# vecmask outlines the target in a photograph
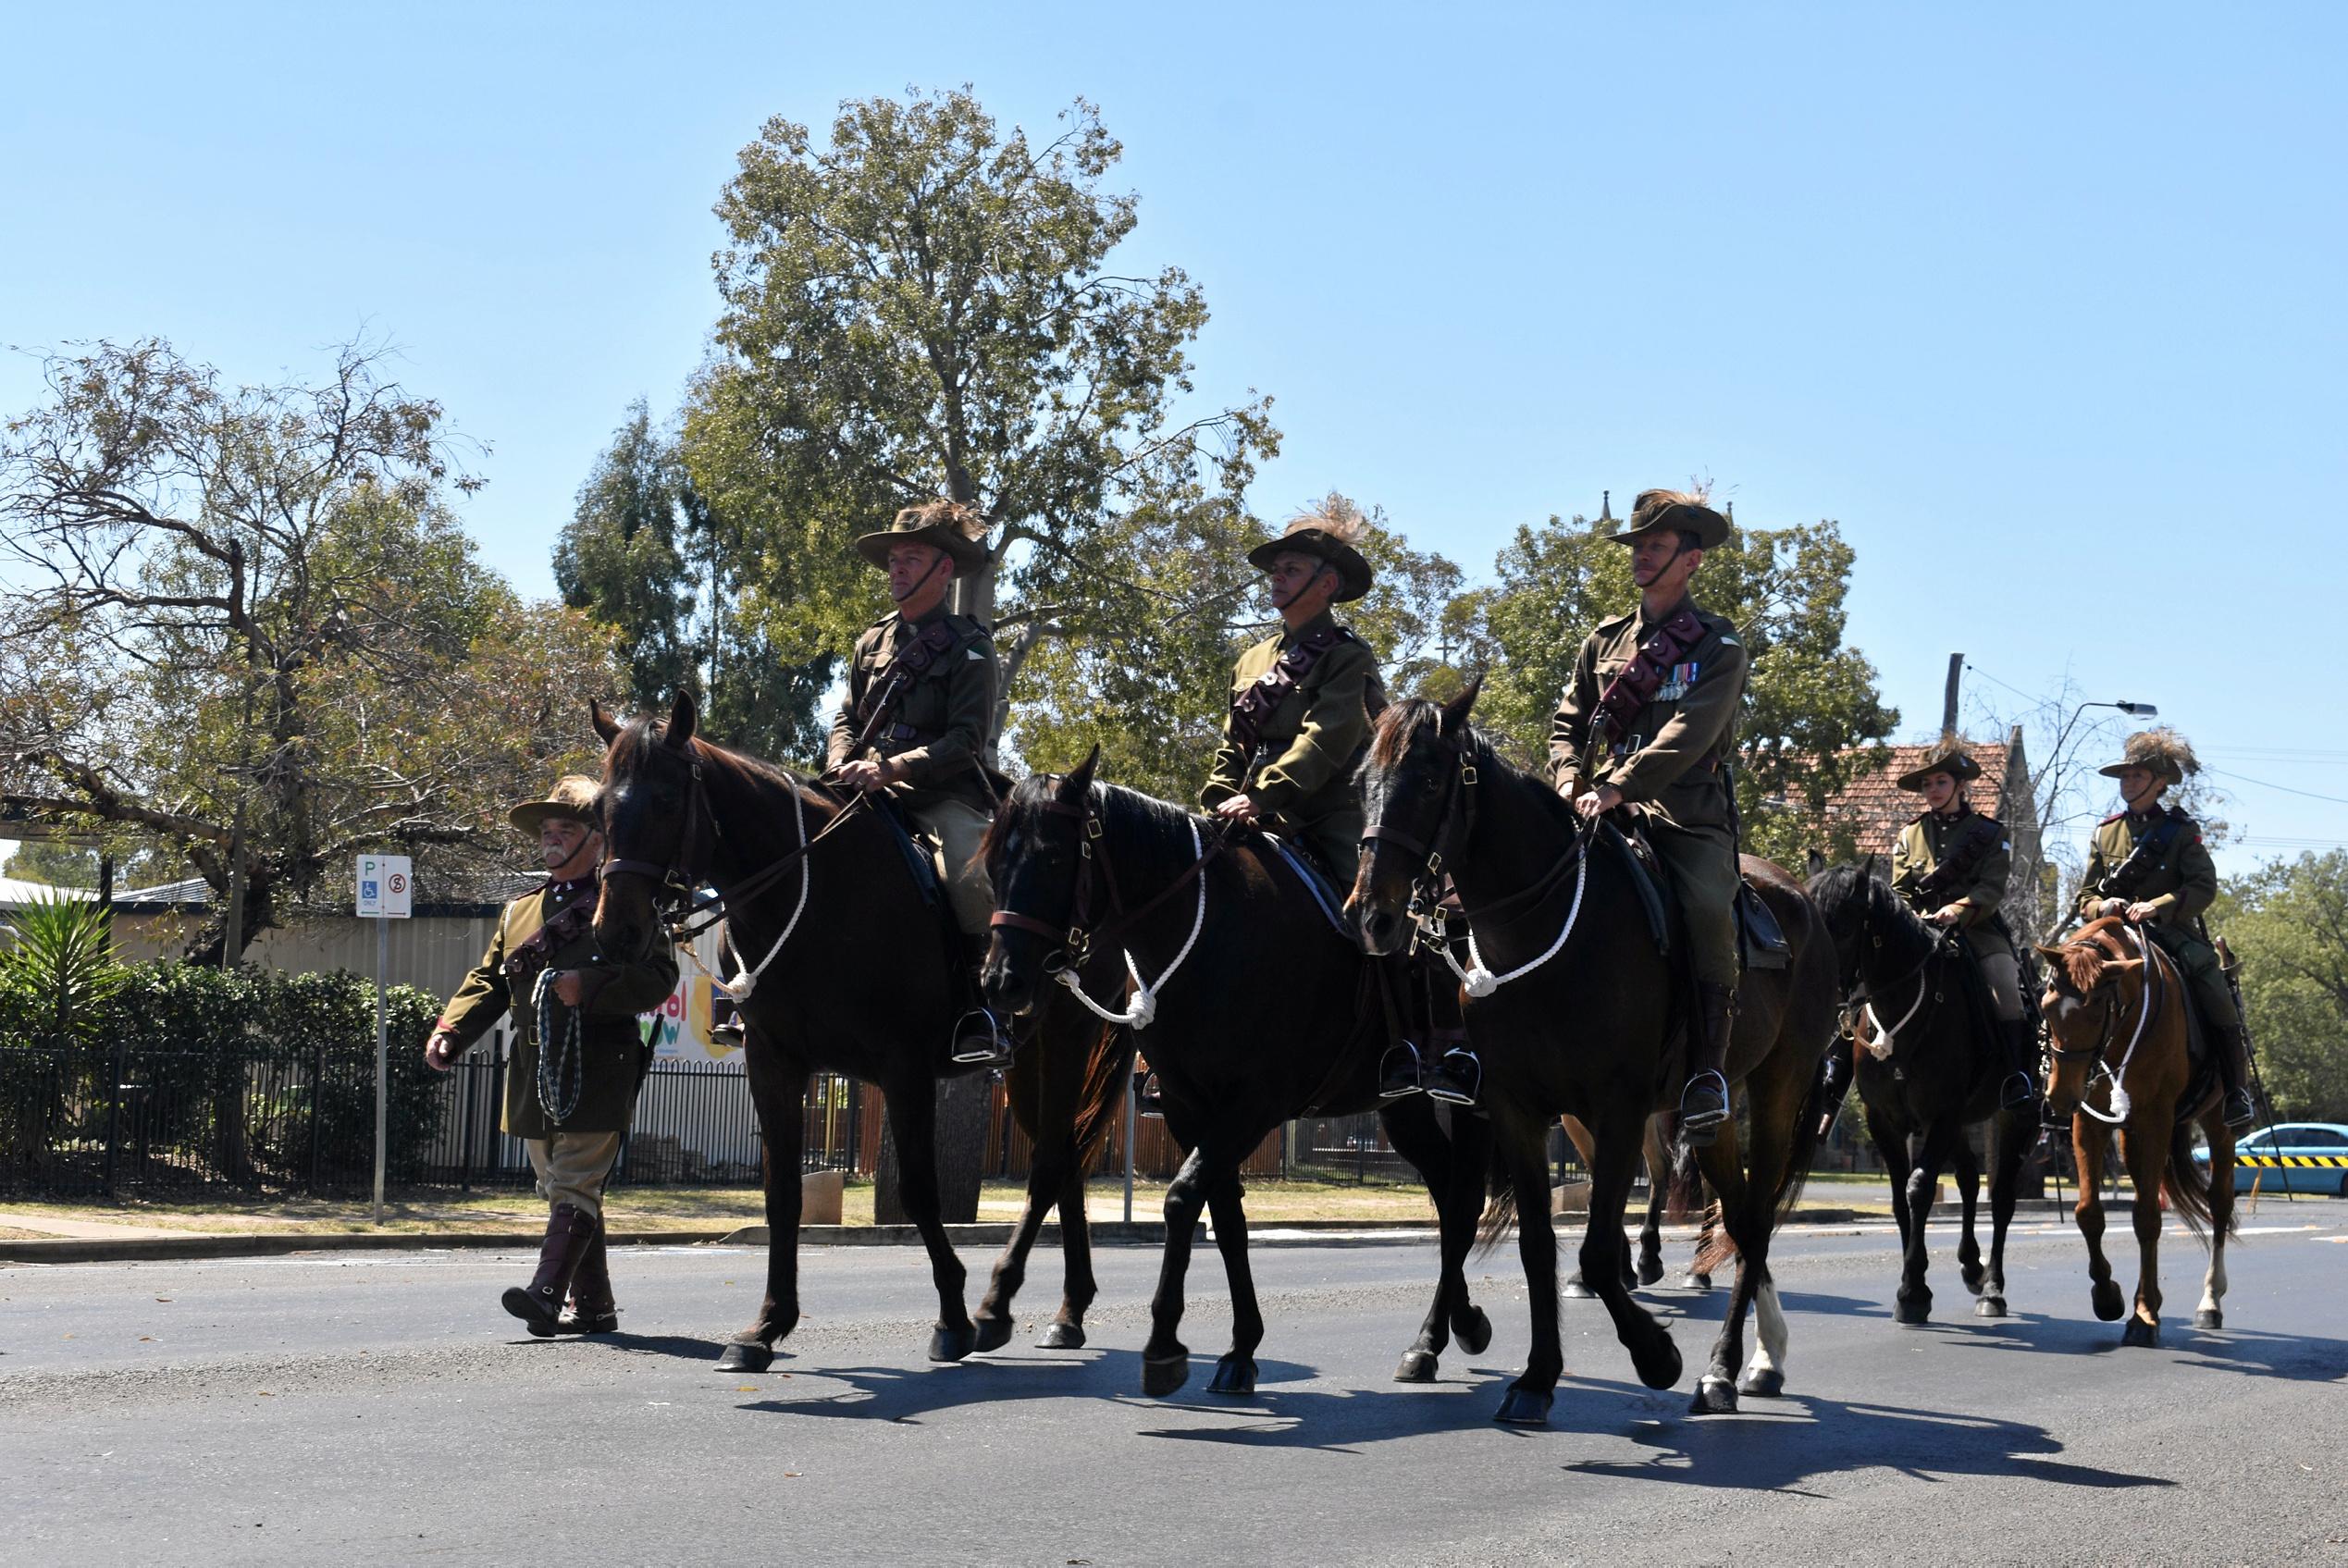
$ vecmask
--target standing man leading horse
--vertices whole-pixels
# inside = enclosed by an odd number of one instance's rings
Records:
[[[1724,1067],[1739,973],[1735,902],[1740,881],[1736,809],[1728,765],[1748,672],[1747,654],[1731,622],[1697,607],[1689,589],[1705,552],[1726,541],[1731,524],[1699,496],[1657,489],[1637,495],[1629,527],[1608,537],[1629,548],[1641,602],[1637,611],[1600,623],[1586,640],[1553,720],[1550,746],[1553,783],[1584,819],[1595,819],[1626,805],[1637,806],[1681,909],[1700,1004],[1679,1112],[1681,1131],[1692,1147],[1708,1145],[1729,1111]]]

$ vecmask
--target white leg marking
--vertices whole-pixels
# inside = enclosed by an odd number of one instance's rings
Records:
[[[2213,1254],[2211,1265],[2205,1278],[2205,1293],[2197,1310],[2218,1312],[2228,1288],[2222,1254]]]
[[[1774,1369],[1783,1373],[1787,1356],[1787,1326],[1781,1309],[1774,1283],[1771,1280],[1763,1283],[1756,1293],[1757,1348],[1751,1364],[1757,1369]]]

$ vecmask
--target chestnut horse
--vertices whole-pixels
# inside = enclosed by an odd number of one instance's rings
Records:
[[[2073,1141],[2079,1180],[2076,1219],[2089,1253],[2093,1311],[2104,1322],[2123,1316],[2122,1300],[2102,1247],[2105,1222],[2100,1193],[2108,1128],[2119,1129],[2121,1155],[2134,1186],[2132,1218],[2140,1253],[2138,1287],[2121,1343],[2146,1347],[2159,1344],[2161,1295],[2157,1269],[2162,1193],[2209,1247],[2210,1260],[2194,1326],[2210,1330],[2223,1327],[2224,1244],[2233,1230],[2234,1133],[2224,1122],[2221,1091],[2208,1059],[2194,1061],[2189,1053],[2189,994],[2177,966],[2139,929],[2113,916],[2092,921],[2058,945],[2036,949],[2048,962],[2049,983],[2042,1005],[2053,1039],[2049,1105],[2073,1107]],[[2197,1122],[2208,1139],[2210,1157],[2206,1172],[2192,1157],[2192,1127]]]
[[[755,1320],[730,1340],[719,1364],[732,1370],[762,1371],[799,1317],[797,1260],[806,1079],[814,1068],[848,1074],[881,1088],[898,1152],[905,1204],[928,1250],[941,1310],[930,1345],[931,1359],[948,1361],[1007,1343],[1012,1332],[1011,1300],[1046,1210],[1058,1206],[1067,1266],[1065,1300],[1042,1342],[1049,1348],[1083,1345],[1082,1315],[1095,1293],[1083,1207],[1082,1160],[1114,1117],[1131,1052],[1064,1000],[1043,1017],[1014,1061],[1008,1102],[1035,1143],[1025,1209],[974,1324],[962,1304],[966,1273],[945,1233],[937,1184],[933,1082],[952,1069],[945,1045],[963,1000],[941,914],[924,900],[892,826],[874,810],[858,809],[816,784],[694,736],[695,704],[680,693],[665,725],[640,718],[621,726],[595,708],[595,725],[608,744],[600,804],[609,858],[593,930],[608,953],[642,953],[661,932],[661,906],[684,891],[709,885],[724,896],[729,936],[743,962],[764,969],[740,1007],[747,1028],[745,1068],[765,1145],[765,1206],[770,1230],[766,1291]]]

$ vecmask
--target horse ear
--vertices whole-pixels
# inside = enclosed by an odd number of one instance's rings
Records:
[[[688,748],[693,736],[698,718],[697,707],[689,691],[680,688],[674,699],[671,713],[663,731],[663,742],[673,749],[683,751]]]
[[[621,732],[621,725],[603,709],[599,700],[590,698],[590,722],[596,733],[608,745],[616,739]]]
[[[2096,982],[2098,987],[2113,983],[2121,974],[2139,973],[2145,967],[2143,959],[2113,959],[2105,961]]]
[[[1480,692],[1484,673],[1479,670],[1459,695],[1440,706],[1440,732],[1447,738],[1456,735],[1465,724]]]
[[[1096,742],[1092,747],[1083,762],[1065,775],[1062,787],[1069,796],[1081,796],[1088,792],[1093,784],[1100,756],[1100,746]]]
[[[2059,967],[2067,963],[2063,949],[2058,946],[2043,944],[2033,944],[2034,950],[2040,957],[2053,966]]]

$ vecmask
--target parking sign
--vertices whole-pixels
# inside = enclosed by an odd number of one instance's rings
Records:
[[[358,857],[356,871],[357,893],[356,914],[363,918],[406,919],[412,916],[413,879],[410,858],[402,856],[365,855]]]

